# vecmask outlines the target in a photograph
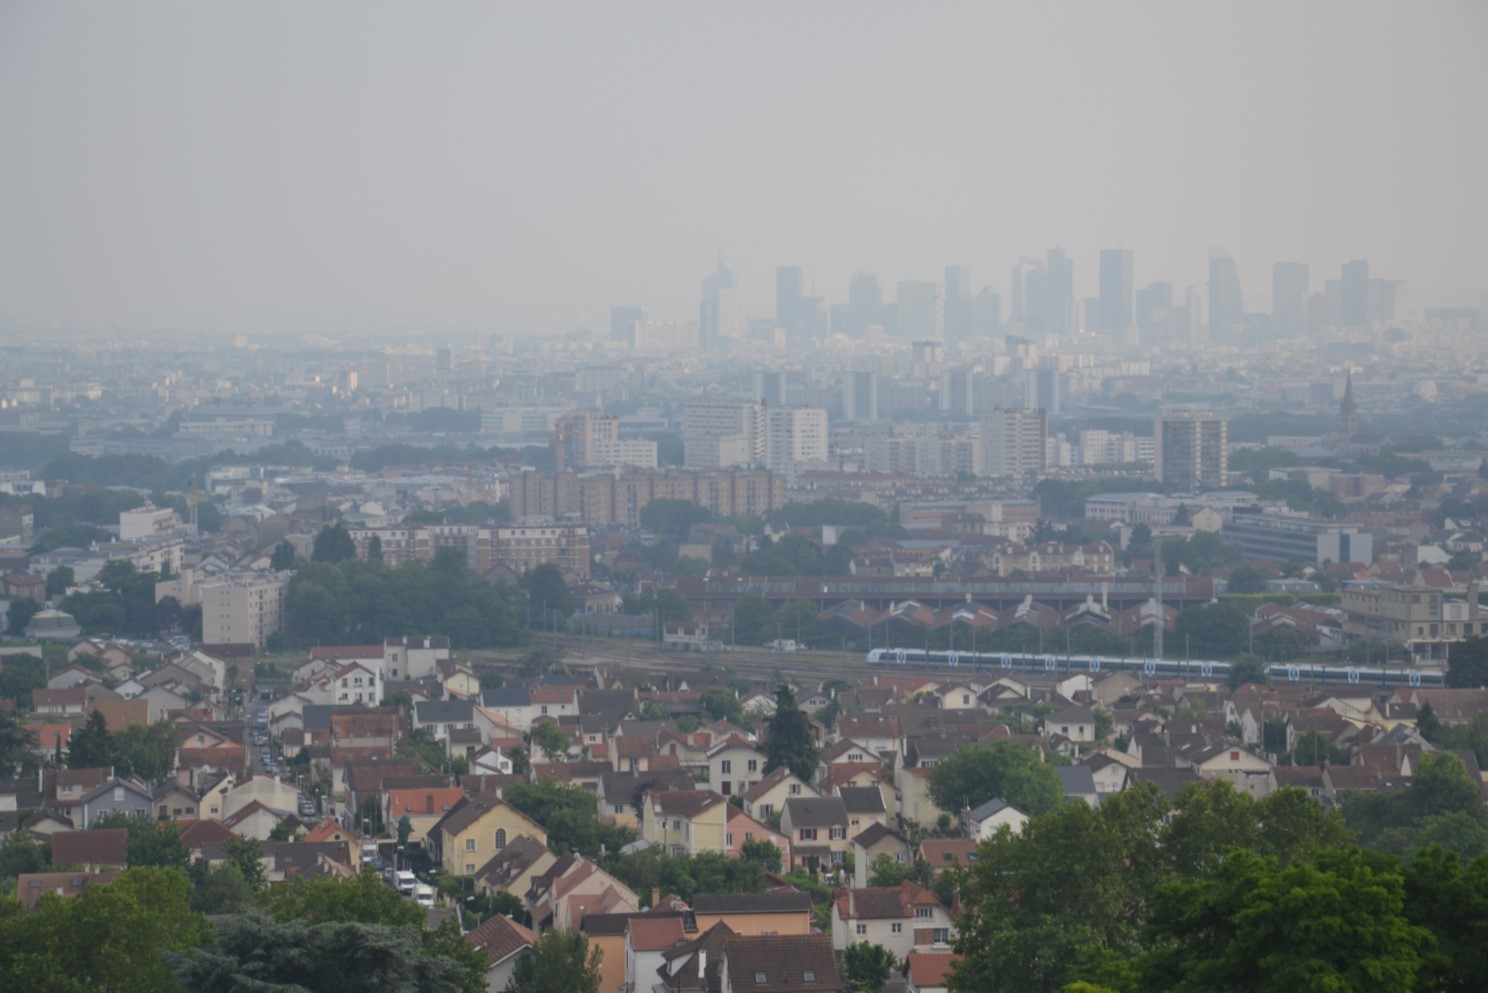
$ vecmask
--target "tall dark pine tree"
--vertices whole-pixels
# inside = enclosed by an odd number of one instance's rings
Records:
[[[296,557],[294,546],[287,540],[278,544],[274,550],[271,561],[271,568],[276,571],[286,571],[294,568]]]
[[[67,752],[67,764],[70,769],[113,767],[113,742],[101,710],[94,709],[82,727],[70,736]]]
[[[338,523],[323,528],[314,541],[312,557],[312,561],[334,563],[357,557],[355,544],[346,528]]]
[[[813,742],[808,715],[800,709],[789,685],[782,682],[776,690],[776,712],[770,720],[768,732],[764,743],[767,760],[764,772],[768,773],[783,765],[804,782],[811,782],[818,758],[818,750]]]

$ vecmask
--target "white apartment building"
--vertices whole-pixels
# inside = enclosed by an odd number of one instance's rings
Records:
[[[269,635],[282,630],[285,621],[288,578],[272,575],[226,578],[200,586],[203,626],[203,642],[210,644],[252,644],[259,647],[264,645]]]
[[[785,471],[796,464],[824,462],[828,456],[828,413],[822,408],[775,408],[768,411],[767,467],[773,471]]]
[[[1013,408],[995,410],[981,419],[981,438],[983,447],[982,472],[992,476],[1021,476],[1031,472],[1038,472],[1048,468],[1047,412],[1042,409]]]
[[[736,465],[759,465],[765,463],[767,456],[767,425],[766,408],[763,404],[751,401],[709,400],[692,400],[684,404],[682,426],[685,453],[684,464],[690,468],[724,468]]]
[[[178,524],[175,511],[169,508],[157,508],[148,504],[140,508],[119,513],[119,536],[122,542],[156,537],[170,534]]]

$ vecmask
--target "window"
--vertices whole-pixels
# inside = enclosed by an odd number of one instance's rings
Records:
[[[832,826],[830,830],[830,838],[833,840],[841,840],[845,838],[845,828],[839,825],[837,826]]]
[[[475,863],[466,863],[465,866],[465,875],[473,875],[475,871]]]
[[[672,830],[681,830],[681,819],[674,819],[672,823]]]
[[[747,762],[747,772],[758,772],[758,760],[754,759],[749,759]]]
[[[721,772],[724,774],[731,774],[731,760],[721,760]]]
[[[866,935],[867,931],[867,927],[866,924],[858,923],[855,928],[855,933],[858,935]]]
[[[902,923],[895,922],[891,924],[891,934],[902,934]]]
[[[733,843],[733,833],[726,833],[726,846],[732,849]]]
[[[933,909],[927,906],[916,907],[916,913],[915,915],[917,919],[930,919],[933,915]]]
[[[115,787],[113,791],[113,799],[116,803],[125,801],[125,791],[123,787]]]
[[[962,694],[962,702],[963,706],[967,706],[970,702],[970,698],[969,694]]]
[[[465,844],[465,850],[468,851],[475,851],[476,843],[474,838],[467,838]]]
[[[762,818],[769,818],[773,813],[773,804],[762,804],[759,808],[759,816]]]
[[[803,981],[806,983],[813,983],[817,980],[814,971],[810,970],[803,971]]]
[[[814,828],[801,828],[798,833],[801,841],[815,841],[817,837],[817,830]]]
[[[766,973],[761,972],[755,972],[755,983],[758,985],[764,985],[767,981]]]
[[[897,862],[901,864],[905,863],[906,859],[906,855],[904,851],[900,851],[895,854],[896,863]]]
[[[799,784],[793,783],[789,785],[789,795],[794,796],[799,794],[800,790]]]
[[[549,711],[548,705],[541,705],[541,715],[547,715]]]
[[[501,828],[496,831],[494,841],[495,848],[499,851],[505,848],[507,843],[507,834],[504,828]]]
[[[933,932],[933,939],[935,943],[942,944],[949,944],[949,928],[935,928]]]

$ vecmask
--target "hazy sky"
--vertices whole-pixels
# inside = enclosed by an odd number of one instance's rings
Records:
[[[1203,284],[1211,245],[1236,256],[1250,308],[1266,307],[1273,260],[1309,261],[1315,289],[1348,258],[1368,258],[1374,271],[1473,304],[1488,282],[1488,2],[1462,2],[1008,3],[662,3],[73,2],[0,0],[0,319],[103,328],[155,326],[212,330],[542,330],[605,325],[608,304],[640,301],[662,316],[694,317],[699,284],[720,248],[735,264],[751,310],[771,307],[774,265],[803,264],[816,291],[840,301],[854,269],[875,268],[885,280],[936,279],[953,262],[1006,295],[1012,261],[1060,244],[1075,258],[1077,293],[1094,294],[1097,250],[1118,245],[1134,249],[1136,280]]]

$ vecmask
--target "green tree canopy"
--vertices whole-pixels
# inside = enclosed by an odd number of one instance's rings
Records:
[[[312,550],[312,562],[334,564],[357,557],[355,544],[346,528],[338,522],[324,527],[316,536]]]
[[[519,957],[504,993],[599,993],[602,952],[598,947],[590,947],[584,935],[575,931],[553,929],[543,934],[530,953]]]
[[[999,742],[992,745],[976,745],[959,749],[954,755],[938,763],[931,772],[929,790],[931,799],[941,810],[957,815],[965,807],[974,809],[988,800],[1001,798],[1029,815],[1041,814],[1057,808],[1064,800],[1062,781],[1052,768],[1043,764],[1036,753],[1025,746],[1009,742]]]
[[[114,765],[113,738],[107,728],[106,720],[101,711],[94,709],[89,714],[83,725],[70,735],[67,748],[67,764],[69,768],[106,768]]]
[[[849,943],[844,950],[842,960],[844,977],[849,987],[857,993],[876,993],[887,981],[898,963],[895,954],[884,946],[863,941]]]
[[[809,718],[797,705],[793,691],[788,684],[781,682],[777,688],[775,699],[776,711],[770,720],[763,746],[767,759],[763,772],[767,774],[782,765],[787,768],[803,781],[811,781],[819,753],[812,736]]]

